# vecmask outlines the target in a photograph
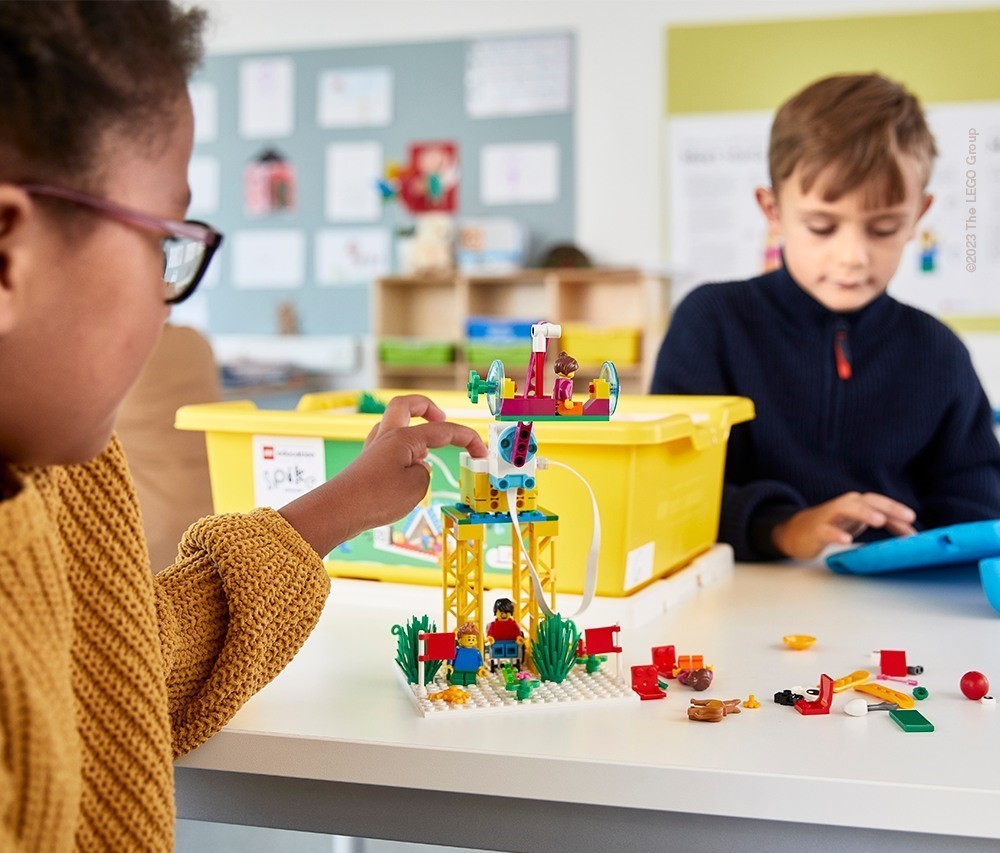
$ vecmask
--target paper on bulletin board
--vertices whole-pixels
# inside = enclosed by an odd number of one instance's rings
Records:
[[[239,128],[241,136],[248,139],[288,137],[292,134],[294,127],[294,62],[289,58],[247,59],[240,64]]]
[[[747,278],[760,274],[763,267],[768,229],[755,200],[755,188],[769,185],[767,155],[772,114],[768,112],[678,117],[668,123],[671,266],[678,271],[677,281],[671,284],[675,302],[695,285],[703,282]]]
[[[324,128],[378,127],[391,125],[393,113],[393,74],[390,68],[377,67],[352,69],[332,69],[322,72],[318,79],[317,106],[317,124]]]
[[[889,288],[894,297],[939,316],[1000,315],[1000,289],[994,285],[1000,275],[1000,104],[943,105],[926,110],[939,152],[928,188],[935,199],[906,250]],[[675,117],[668,124],[671,265],[679,271],[673,298],[678,300],[695,285],[707,281],[751,278],[762,271],[767,244],[767,226],[754,198],[755,187],[769,185],[767,151],[772,114],[768,112]]]
[[[322,286],[345,286],[370,283],[376,279],[388,275],[391,270],[391,241],[388,228],[345,228],[321,230],[316,237],[316,280]]]
[[[554,142],[526,142],[485,145],[481,150],[480,161],[480,195],[482,203],[488,205],[534,204],[553,203],[559,199],[559,167],[560,153],[558,144]]]
[[[219,207],[219,162],[217,158],[205,155],[196,155],[191,158],[188,169],[188,181],[191,192],[191,200],[188,210],[189,215],[196,216],[207,216],[216,213]]]
[[[254,506],[278,509],[315,488],[325,481],[326,470],[324,440],[318,437],[298,437],[254,435],[252,439],[254,494]]]
[[[571,38],[567,35],[515,38],[483,39],[470,44],[466,53],[465,85],[466,109],[469,115],[475,118],[556,113],[566,112],[570,109],[572,80],[571,63]]]
[[[256,229],[239,231],[233,235],[232,248],[232,282],[235,287],[246,289],[294,289],[302,286],[305,278],[305,236],[299,229]]]
[[[217,137],[218,126],[217,113],[217,91],[214,85],[204,82],[191,82],[189,86],[189,94],[191,99],[194,118],[194,143],[214,142]]]
[[[383,164],[382,145],[377,142],[331,143],[326,150],[326,215],[328,220],[343,222],[371,222],[380,220],[382,212],[382,203],[378,188],[378,181],[381,176]]]

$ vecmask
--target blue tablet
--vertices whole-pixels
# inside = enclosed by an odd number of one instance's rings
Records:
[[[942,527],[902,538],[883,540],[829,556],[826,560],[828,567],[837,573],[868,575],[902,570],[978,563],[987,558],[1000,557],[1000,519]]]

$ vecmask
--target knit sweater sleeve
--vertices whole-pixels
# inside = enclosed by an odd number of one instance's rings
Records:
[[[157,605],[166,672],[175,757],[197,747],[224,726],[248,698],[274,678],[294,656],[320,617],[330,583],[320,558],[277,511],[259,508],[251,513],[206,517],[189,528],[181,543],[177,563],[155,576]]]
[[[744,392],[737,387],[728,367],[724,322],[734,309],[725,297],[727,285],[705,285],[691,292],[676,308],[658,357],[651,389],[654,394],[703,395],[740,395]],[[772,560],[782,557],[770,541],[773,527],[807,505],[804,499],[791,485],[773,480],[748,480],[737,473],[743,462],[739,457],[738,442],[731,441],[728,452],[719,526],[718,540],[733,546],[736,559],[742,561]]]

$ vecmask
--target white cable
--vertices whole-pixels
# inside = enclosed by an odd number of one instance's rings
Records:
[[[591,543],[587,556],[583,596],[578,610],[570,618],[575,618],[583,614],[591,604],[596,591],[601,534],[600,517],[595,495],[589,484],[577,471],[562,463],[537,458],[537,467],[543,469],[550,467],[563,468],[578,478],[586,488],[591,499],[593,518],[593,529]],[[545,601],[544,594],[539,576],[531,560],[529,550],[525,547],[521,532],[516,506],[517,488],[511,488],[506,491],[510,516],[530,573],[536,601],[546,617],[555,615]]]

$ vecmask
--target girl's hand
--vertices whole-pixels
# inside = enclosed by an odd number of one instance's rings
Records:
[[[365,530],[391,523],[406,515],[425,496],[430,480],[429,466],[426,461],[429,450],[451,445],[466,449],[473,457],[485,457],[486,449],[478,434],[470,428],[446,421],[444,413],[429,399],[418,394],[393,398],[380,421],[371,431],[358,458],[334,478],[285,506],[280,512],[320,555],[324,556],[341,543]],[[421,417],[427,422],[409,426],[412,417]]]

